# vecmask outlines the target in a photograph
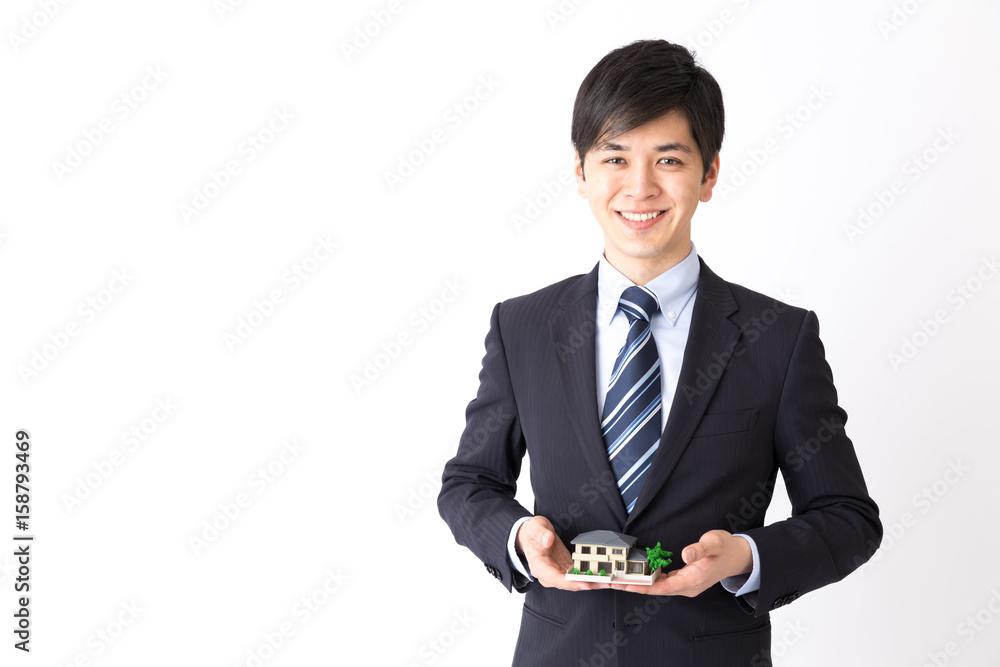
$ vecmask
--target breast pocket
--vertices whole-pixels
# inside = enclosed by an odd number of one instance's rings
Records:
[[[731,412],[708,414],[704,414],[692,437],[694,438],[744,432],[752,430],[754,426],[758,410],[756,408],[747,410]]]

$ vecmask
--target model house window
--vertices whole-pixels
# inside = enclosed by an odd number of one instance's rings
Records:
[[[622,555],[622,549],[613,549],[612,552],[613,555]]]
[[[623,571],[624,569],[624,561],[617,561],[615,564],[615,569],[618,571]]]
[[[599,555],[606,555],[606,548],[604,547],[597,547],[596,550],[596,554]]]
[[[588,546],[582,546],[581,549],[581,553],[584,554],[590,554],[592,549]]]
[[[585,573],[586,571],[590,570],[590,565],[589,561],[582,561],[581,560],[579,570],[580,568],[581,573]]]

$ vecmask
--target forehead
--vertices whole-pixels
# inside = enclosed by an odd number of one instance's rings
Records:
[[[596,142],[592,150],[601,151],[651,150],[661,152],[676,150],[694,155],[698,149],[691,132],[686,115],[680,111],[674,110],[623,133],[604,136]]]

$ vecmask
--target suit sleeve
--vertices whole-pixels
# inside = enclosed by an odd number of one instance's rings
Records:
[[[870,558],[880,543],[883,534],[877,506],[869,495],[853,445],[845,432],[846,412],[839,406],[830,368],[826,361],[816,316],[811,310],[805,315],[791,355],[780,397],[774,433],[775,450],[792,507],[792,516],[784,521],[745,532],[753,538],[759,550],[761,570],[755,612],[758,616],[792,601],[805,593],[843,578]]]
[[[514,586],[521,588],[527,583],[524,577],[510,565],[507,555],[507,544],[513,524],[520,518],[532,514],[515,500],[516,484],[525,450],[500,324],[501,304],[493,309],[490,329],[485,342],[486,350],[480,374],[480,386],[476,397],[466,408],[466,426],[460,440],[457,455],[445,465],[438,505],[442,517],[450,527],[458,543],[469,548],[486,566],[487,571],[502,582],[509,590]]]

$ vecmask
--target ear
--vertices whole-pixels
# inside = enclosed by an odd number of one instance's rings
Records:
[[[576,151],[574,146],[574,173],[576,178],[578,195],[583,198],[588,198],[588,185],[585,178],[584,169],[578,151]]]
[[[711,162],[700,187],[700,195],[699,200],[702,202],[708,202],[712,196],[713,189],[718,180],[720,167],[720,157],[718,151]]]

